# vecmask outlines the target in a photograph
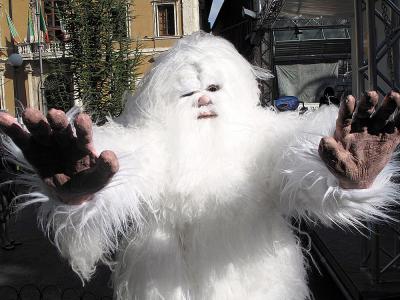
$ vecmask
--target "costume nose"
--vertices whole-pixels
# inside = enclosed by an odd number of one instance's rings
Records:
[[[198,107],[206,106],[212,104],[212,102],[209,96],[205,95],[203,95],[198,98]]]

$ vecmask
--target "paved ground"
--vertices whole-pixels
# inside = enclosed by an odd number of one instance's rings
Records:
[[[37,228],[34,209],[27,208],[18,214],[17,218],[12,220],[11,225],[11,236],[23,244],[11,251],[7,251],[0,249],[0,286],[11,286],[20,291],[20,299],[26,299],[33,300],[40,299],[37,290],[38,287],[44,294],[50,295],[43,298],[50,300],[71,299],[111,299],[112,295],[112,291],[109,280],[110,276],[109,270],[105,267],[100,267],[94,278],[83,287],[81,282],[77,275],[73,273],[66,261],[61,258],[56,250]],[[338,290],[325,271],[323,275],[318,274],[315,269],[311,269],[310,274],[310,285],[316,300],[339,300],[343,299]],[[3,288],[0,288],[0,300],[17,300],[15,293],[11,288]],[[65,290],[67,296],[63,297],[58,296]]]
[[[37,228],[34,209],[27,208],[18,213],[17,217],[12,220],[10,233],[13,238],[22,243],[13,250],[7,251],[0,249],[0,286],[4,286],[8,285],[20,290],[25,286],[32,284],[42,290],[47,286],[54,286],[63,291],[67,289],[74,289],[74,294],[84,294],[85,292],[93,294],[99,297],[112,296],[112,290],[109,283],[110,271],[105,267],[100,267],[94,278],[83,287],[79,278],[71,269],[66,261],[60,257],[55,247],[43,235]],[[0,298],[1,300],[12,292],[4,288],[0,290]],[[25,289],[34,290],[33,286]]]

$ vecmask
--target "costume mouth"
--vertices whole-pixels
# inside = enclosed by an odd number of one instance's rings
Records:
[[[198,119],[204,119],[215,118],[219,115],[213,111],[207,111],[205,112],[200,112],[197,118]]]

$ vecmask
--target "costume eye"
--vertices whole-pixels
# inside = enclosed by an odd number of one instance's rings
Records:
[[[220,86],[218,85],[212,84],[207,87],[207,91],[214,92],[215,92],[219,90],[220,90]]]
[[[196,91],[194,91],[181,95],[181,98],[186,97],[192,96]]]

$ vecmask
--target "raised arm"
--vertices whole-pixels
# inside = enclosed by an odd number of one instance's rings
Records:
[[[399,115],[393,115],[400,104],[400,96],[398,91],[390,91],[378,108],[378,96],[376,92],[367,92],[357,104],[354,97],[349,96],[342,101],[336,123],[334,119],[337,114],[336,109],[328,107],[320,109],[315,115],[305,121],[295,138],[290,144],[278,167],[283,179],[280,188],[280,206],[283,213],[292,216],[318,219],[325,223],[339,223],[343,225],[356,225],[362,220],[378,218],[388,218],[387,213],[390,208],[397,200],[399,196],[399,187],[392,179],[400,170],[398,162],[392,158],[396,147],[400,143],[399,131],[400,123]]]
[[[9,114],[0,113],[0,125],[22,151],[26,160],[31,164],[36,172],[24,174],[19,180],[29,185],[30,193],[26,195],[27,203],[40,203],[38,218],[40,225],[59,250],[62,256],[69,260],[73,270],[83,279],[88,280],[93,273],[98,261],[109,262],[111,254],[117,249],[121,238],[133,234],[139,238],[145,225],[153,216],[152,199],[156,197],[158,182],[156,178],[158,163],[157,159],[147,157],[152,153],[147,142],[143,140],[141,133],[112,122],[101,127],[92,126],[89,116],[82,114],[78,115],[74,121],[74,126],[70,125],[63,111],[51,110],[46,118],[36,110],[28,109],[23,114],[24,122],[29,130],[25,131]],[[108,149],[112,147],[113,151],[106,150],[97,155],[94,145],[100,149]]]
[[[46,119],[40,111],[28,108],[23,114],[23,120],[29,132],[25,131],[16,121],[13,117],[5,113],[0,113],[0,127],[14,142],[22,151],[28,162],[35,168],[37,172],[50,189],[54,192],[61,201],[67,204],[79,204],[90,199],[93,194],[104,187],[118,170],[119,166],[117,156],[111,151],[104,151],[98,156],[93,146],[92,122],[89,116],[83,113],[78,115],[74,121],[75,135],[72,127],[63,111],[54,109],[50,110]]]

